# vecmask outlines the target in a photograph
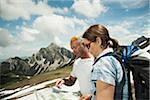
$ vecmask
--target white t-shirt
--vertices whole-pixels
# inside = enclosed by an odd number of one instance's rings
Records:
[[[92,66],[94,62],[94,58],[92,57],[90,58],[83,59],[79,58],[74,62],[73,69],[71,73],[71,76],[76,77],[78,79],[81,93],[84,94],[90,94],[91,92],[90,90],[91,86],[91,74]]]

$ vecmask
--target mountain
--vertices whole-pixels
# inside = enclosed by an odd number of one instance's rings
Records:
[[[75,57],[74,56],[72,52],[68,50],[53,43],[51,43],[48,47],[44,48],[42,48],[37,52],[31,55],[33,56],[29,57],[25,58],[27,59],[20,58],[18,57],[10,58],[0,63],[0,68],[1,74],[0,72],[1,78],[1,83],[6,82],[8,78],[16,77],[19,75],[21,75],[25,76],[29,75],[31,76],[40,74],[46,72],[54,70],[58,68],[60,68],[68,65],[73,63]]]
[[[60,47],[53,43],[52,43],[46,48],[41,48],[39,51],[39,52],[33,54],[31,58],[30,56],[27,60],[29,65],[30,65],[30,69],[31,73],[34,73],[34,75],[42,73],[48,71],[54,70],[58,68],[63,67],[71,63],[74,58],[74,57],[73,53],[66,49],[62,47]]]

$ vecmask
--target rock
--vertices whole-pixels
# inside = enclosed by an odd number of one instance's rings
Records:
[[[1,77],[5,75],[6,77],[8,73],[8,77],[10,72],[16,75],[24,75],[31,76],[40,74],[46,72],[54,70],[58,68],[64,67],[65,66],[69,64],[72,64],[74,57],[73,53],[65,48],[59,46],[53,43],[51,43],[48,47],[44,48],[42,48],[37,52],[32,54],[32,56],[30,57],[25,58],[25,59],[17,57],[11,58],[8,59],[0,63],[0,67],[1,73],[0,72]],[[2,79],[1,81],[3,81]]]

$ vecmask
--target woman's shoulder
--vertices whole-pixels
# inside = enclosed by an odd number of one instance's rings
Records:
[[[110,63],[116,61],[115,57],[111,56],[104,56],[100,58],[96,63],[100,63],[98,64],[105,63]]]
[[[117,68],[121,68],[121,65],[119,61],[113,56],[105,56],[103,57],[97,61],[97,62],[94,67],[98,67],[97,68],[101,67],[101,68],[103,67],[106,68],[104,67],[109,68],[114,68],[112,69]]]
[[[105,56],[100,59],[100,62],[112,63],[116,63],[116,64],[120,63],[113,55],[111,56],[110,54],[109,56]]]

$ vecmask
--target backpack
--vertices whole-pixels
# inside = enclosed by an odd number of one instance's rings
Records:
[[[127,76],[128,86],[129,100],[149,100],[149,65],[150,57],[149,59],[150,55],[149,49],[150,47],[149,42],[150,44],[150,38],[147,38],[143,36],[139,38],[132,42],[132,44],[128,46],[119,46],[115,49],[113,53],[106,54],[97,59],[94,63],[94,64],[101,58],[105,56],[113,56],[121,63],[123,71],[123,77],[120,83],[118,84],[118,88],[115,88],[115,98],[121,99],[123,97],[120,97],[123,92],[123,87],[126,81],[125,76]],[[141,57],[142,53],[146,53],[146,56],[142,56]],[[130,79],[132,75],[133,79],[132,79]],[[132,80],[134,81],[132,82],[131,80]],[[149,47],[148,49],[146,48]],[[140,51],[142,52],[139,52]]]
[[[123,50],[123,56],[122,54],[123,64],[124,64],[126,69],[127,69],[127,73],[128,79],[129,80],[128,83],[128,87],[130,99],[143,100],[149,100],[149,70],[150,52],[149,53],[150,45],[150,38],[147,38],[143,36],[132,42],[133,43],[129,46],[126,46]],[[133,77],[133,83],[131,83],[131,80],[130,73],[133,73],[131,74]],[[145,56],[142,55],[145,54]],[[116,50],[115,52],[117,52]]]

